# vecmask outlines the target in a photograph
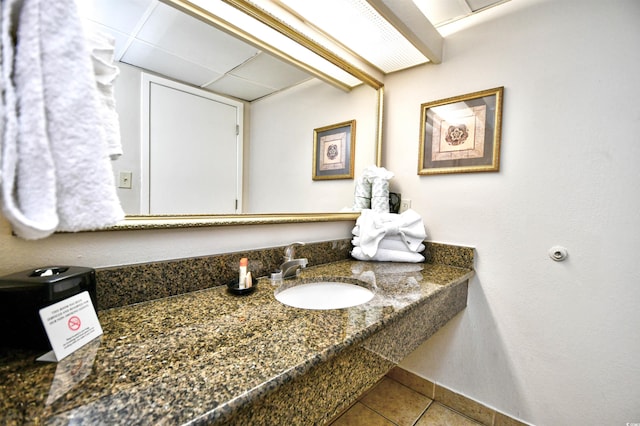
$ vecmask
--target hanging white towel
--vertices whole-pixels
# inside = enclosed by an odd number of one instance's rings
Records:
[[[8,0],[2,2],[2,34],[3,68],[2,79],[5,92],[5,121],[2,150],[2,206],[4,214],[12,225],[14,233],[26,239],[35,239],[47,236],[54,232],[58,225],[58,219],[56,211],[56,182],[53,158],[46,132],[46,125],[40,44],[39,3],[24,8],[21,0]],[[16,50],[14,37],[20,41],[20,49]]]
[[[119,74],[120,70],[114,63],[115,40],[109,35],[99,32],[92,31],[87,37],[90,47],[93,66],[99,97],[99,103],[108,151],[110,158],[114,161],[123,154],[120,132],[119,118],[116,109],[116,103],[114,93],[114,83]]]
[[[2,2],[3,83],[5,87],[6,119],[2,150],[2,210],[18,236],[29,239],[43,238],[55,231],[76,231],[97,229],[114,224],[124,217],[115,189],[115,183],[108,156],[104,128],[90,55],[77,12],[75,0],[57,0],[53,2],[42,0],[7,0]]]

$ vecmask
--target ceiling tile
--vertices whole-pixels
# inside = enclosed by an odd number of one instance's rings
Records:
[[[189,61],[218,72],[222,74],[235,67],[257,54],[259,50],[203,22],[164,4],[159,4],[139,32],[137,38],[157,46],[164,50]]]
[[[157,0],[77,0],[76,3],[81,17],[104,25],[125,34],[130,34],[135,30],[139,23],[140,19],[144,16],[148,9],[157,4]]]
[[[204,88],[215,92],[225,94],[250,102],[272,93],[273,89],[256,84],[256,83],[239,78],[232,75],[225,75],[225,76]]]
[[[297,68],[274,58],[266,53],[261,53],[245,63],[231,72],[232,75],[240,77],[246,80],[251,80],[265,86],[277,89],[281,89],[301,82],[311,78],[308,74]]]
[[[222,75],[199,65],[192,63],[139,41],[134,41],[120,61],[136,66],[159,73],[170,78],[196,86],[202,86],[215,79],[219,78]]]

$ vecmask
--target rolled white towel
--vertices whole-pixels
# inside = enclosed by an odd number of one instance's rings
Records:
[[[381,177],[376,177],[372,180],[371,201],[371,209],[377,212],[384,213],[389,213],[389,181]]]
[[[371,206],[371,183],[367,177],[361,176],[356,180],[354,198],[355,196],[354,205],[354,211],[360,211],[364,209],[369,209]]]

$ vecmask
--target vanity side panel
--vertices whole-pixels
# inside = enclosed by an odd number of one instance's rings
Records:
[[[419,305],[413,308],[404,315],[396,319],[389,325],[369,339],[365,344],[368,349],[397,364],[466,307],[468,291],[468,279],[459,283],[449,285],[441,291],[426,299]]]
[[[348,349],[330,360],[319,364],[306,373],[283,385],[253,404],[241,408],[232,418],[220,419],[212,424],[278,425],[296,425],[325,424],[356,401],[360,395],[380,380],[395,364],[366,349],[362,344]],[[196,424],[211,424],[204,421]]]

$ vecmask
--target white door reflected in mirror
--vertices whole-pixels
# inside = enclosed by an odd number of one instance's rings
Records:
[[[144,214],[235,214],[240,209],[242,173],[242,104],[211,93],[147,74],[143,74],[143,132],[142,145],[143,171],[141,194],[141,206]],[[144,185],[148,181],[148,191]]]

